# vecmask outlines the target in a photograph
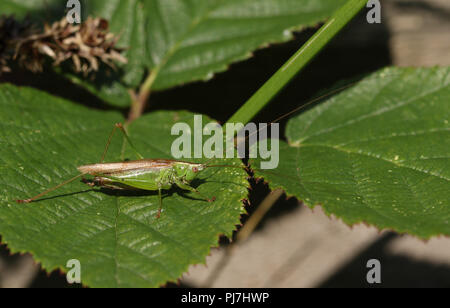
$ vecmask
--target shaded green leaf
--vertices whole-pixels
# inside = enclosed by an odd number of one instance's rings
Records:
[[[111,20],[112,30],[122,36],[121,44],[131,47],[127,54],[130,62],[125,79],[129,85],[137,85],[141,81],[146,70],[158,71],[153,89],[161,90],[192,81],[210,79],[214,73],[226,70],[229,64],[249,57],[251,51],[269,43],[286,41],[293,37],[290,30],[316,24],[325,18],[346,1],[326,0],[198,0],[158,0],[142,1],[136,0],[128,1],[115,0],[111,1],[97,1],[88,3],[88,14],[100,15]]]
[[[127,88],[137,88],[151,70],[155,78],[153,90],[163,90],[189,82],[210,79],[217,72],[225,71],[231,63],[249,58],[254,50],[272,43],[287,41],[292,38],[292,31],[315,25],[329,16],[346,0],[170,0],[97,0],[95,1],[82,1],[83,16],[100,16],[110,20],[111,32],[120,35],[119,45],[127,48],[125,55],[130,63],[121,67],[123,71],[113,73],[112,82],[105,80],[100,75],[94,83],[78,75],[70,76],[71,80],[85,87],[94,94],[114,105],[125,106],[130,103],[130,99],[125,97]],[[35,0],[25,6],[19,1],[9,0],[0,4],[0,11],[7,8],[6,12],[14,12],[15,7],[22,16],[26,9],[38,9],[45,10],[44,1]],[[60,6],[63,11],[65,6],[51,2],[56,7]]]
[[[31,204],[17,204],[14,200],[30,197],[77,174],[76,166],[98,162],[113,124],[124,120],[120,114],[113,112],[101,112],[89,109],[29,88],[19,88],[4,84],[0,88],[0,121],[1,125],[0,144],[1,195],[0,200],[0,232],[2,239],[13,252],[29,252],[49,271],[59,268],[65,269],[68,259],[78,259],[81,263],[81,277],[83,283],[93,287],[156,287],[168,281],[175,281],[192,264],[203,263],[211,246],[217,246],[219,234],[231,235],[243,212],[242,199],[247,198],[247,173],[240,169],[211,168],[200,174],[199,180],[193,183],[204,195],[218,198],[214,204],[198,200],[198,196],[175,189],[164,195],[162,217],[155,219],[158,207],[158,195],[154,193],[130,192],[126,193],[92,189],[78,180]],[[170,158],[170,146],[174,137],[170,134],[172,125],[180,121],[192,124],[194,116],[187,112],[157,112],[140,118],[130,128],[130,134],[135,144],[144,156],[151,158]],[[119,160],[122,145],[122,137],[113,138],[107,161]],[[241,164],[239,159],[232,163]],[[127,153],[126,157],[135,158]]]
[[[354,87],[332,98],[315,108],[290,120],[286,132],[288,143],[282,142],[280,152],[280,165],[276,171],[256,171],[256,176],[264,177],[272,188],[282,187],[290,195],[294,195],[310,206],[321,204],[326,212],[341,218],[348,224],[365,222],[383,229],[391,229],[425,238],[438,235],[450,235],[450,124],[450,68],[434,68],[430,69],[385,69],[371,76]]]
[[[86,80],[84,76],[71,73],[62,72],[62,70],[57,69],[58,72],[63,74],[68,79],[75,84],[85,88],[102,100],[114,106],[121,107],[127,107],[131,105],[132,101],[129,90],[120,80],[120,71],[114,71],[110,68],[106,68],[106,69],[93,74]]]

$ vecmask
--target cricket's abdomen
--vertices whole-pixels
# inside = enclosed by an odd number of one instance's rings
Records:
[[[153,170],[148,170],[145,172],[129,172],[117,174],[105,175],[104,177],[112,181],[135,188],[145,190],[158,190],[160,185],[159,182],[160,172],[156,172]]]

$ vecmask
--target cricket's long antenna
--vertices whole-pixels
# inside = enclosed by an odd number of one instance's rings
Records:
[[[269,123],[268,127],[269,126],[280,121],[293,114],[323,99],[333,95],[351,87],[359,83],[361,81],[356,81],[331,91],[325,94],[313,99],[301,106],[279,117],[273,121]],[[266,127],[264,127],[246,136],[244,140],[248,139],[252,136],[259,133],[261,130],[265,128]],[[214,167],[212,166],[207,166],[207,163],[216,158],[213,157],[208,160],[203,164],[208,167]],[[225,167],[229,167],[231,166],[219,165]]]
[[[268,126],[270,126],[275,123],[276,123],[297,112],[304,109],[321,100],[328,97],[347,89],[359,83],[361,81],[357,81],[331,91],[314,99],[313,99],[301,106],[296,108],[293,110],[281,116],[274,120],[274,121],[270,122]],[[261,130],[265,128],[266,127],[264,127],[248,135],[245,139],[246,140],[255,134],[259,133]]]
[[[88,173],[83,173],[79,175],[62,183],[39,194],[29,199],[21,200],[16,200],[17,203],[30,203],[53,191],[54,191],[63,186],[70,183],[83,176],[87,174]]]

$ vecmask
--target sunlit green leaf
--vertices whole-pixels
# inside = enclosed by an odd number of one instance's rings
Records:
[[[282,142],[280,152],[280,164],[277,170],[263,171],[256,170],[256,176],[264,177],[272,188],[281,187],[310,206],[321,204],[326,212],[341,218],[348,224],[365,222],[383,229],[391,229],[427,238],[438,235],[450,235],[450,95],[450,68],[434,68],[430,69],[385,69],[369,77],[356,86],[332,98],[313,109],[290,120],[286,132],[288,143]]]
[[[217,198],[213,204],[200,200],[197,195],[177,189],[164,194],[162,215],[160,219],[155,218],[159,205],[157,192],[122,192],[92,189],[79,181],[71,183],[31,204],[17,204],[14,200],[28,198],[77,175],[77,166],[98,162],[113,124],[124,120],[119,113],[94,111],[33,89],[2,85],[0,89],[0,168],[2,176],[0,180],[0,234],[3,240],[13,252],[29,252],[49,271],[59,268],[65,269],[68,260],[77,259],[81,262],[83,283],[93,287],[156,287],[169,281],[175,281],[192,264],[203,263],[211,247],[217,245],[220,233],[230,237],[244,210],[242,201],[247,195],[247,173],[242,169],[211,168],[200,174],[198,180],[192,183],[205,196]],[[131,137],[139,150],[146,158],[170,158],[171,143],[175,137],[171,135],[171,126],[179,121],[193,124],[193,114],[186,112],[156,112],[140,118],[130,128]],[[107,161],[115,161],[119,159],[122,146],[122,138],[113,138]],[[132,155],[127,152],[126,157],[134,159]],[[241,164],[240,160],[234,160],[235,164]]]

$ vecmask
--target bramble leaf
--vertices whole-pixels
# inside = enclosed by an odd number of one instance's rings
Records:
[[[290,195],[294,195],[310,206],[321,205],[328,214],[333,214],[349,224],[365,222],[381,229],[390,229],[424,238],[440,235],[450,235],[450,103],[450,68],[416,69],[391,68],[381,71],[365,79],[356,86],[339,94],[309,111],[295,117],[289,121],[286,131],[288,143],[282,142],[280,152],[280,166],[275,170],[255,170],[255,176],[264,178],[273,189],[281,187]]]
[[[158,194],[154,192],[123,192],[93,189],[78,180],[44,197],[38,202],[27,204],[17,204],[14,200],[29,198],[78,174],[76,166],[98,162],[114,123],[124,120],[119,113],[92,110],[29,88],[20,88],[9,85],[0,85],[0,168],[2,176],[0,180],[0,236],[13,252],[30,252],[48,272],[58,268],[64,269],[68,260],[77,259],[81,262],[81,276],[83,284],[94,287],[156,287],[179,278],[191,264],[203,263],[211,247],[217,245],[219,234],[230,236],[240,222],[240,215],[244,212],[242,199],[247,198],[247,173],[242,169],[213,168],[205,170],[193,184],[204,196],[217,198],[213,204],[200,200],[197,195],[176,188],[164,194],[162,215],[160,219],[155,218],[159,204]],[[172,124],[182,121],[192,125],[193,114],[186,112],[156,112],[136,120],[130,128],[130,134],[137,148],[146,158],[170,158],[171,144],[175,137],[170,135]],[[119,160],[122,147],[122,138],[118,134],[111,145],[107,161]],[[134,159],[131,153],[126,152],[126,157]],[[238,159],[231,163],[242,164]]]

